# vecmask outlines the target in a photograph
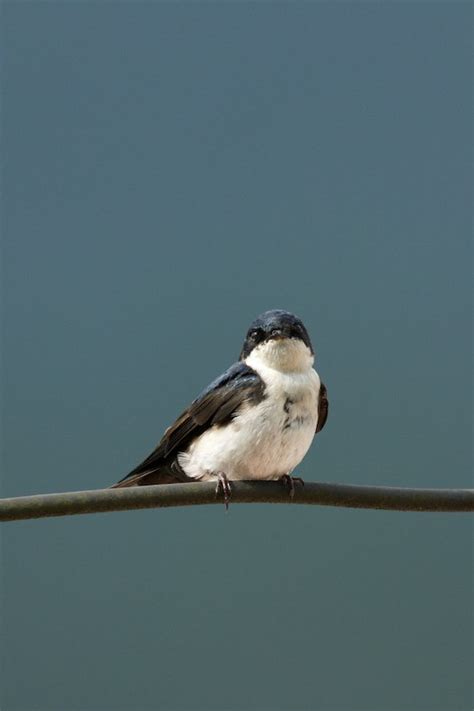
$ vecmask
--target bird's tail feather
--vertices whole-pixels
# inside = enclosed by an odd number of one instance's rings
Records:
[[[164,467],[156,470],[140,471],[134,470],[121,480],[108,488],[123,488],[137,486],[158,485],[176,483],[182,483],[185,481],[190,481],[183,472],[175,472],[168,467]]]

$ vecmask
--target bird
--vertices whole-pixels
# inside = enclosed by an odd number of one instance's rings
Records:
[[[308,451],[315,435],[323,429],[327,420],[329,407],[327,390],[313,366],[315,354],[308,332],[301,319],[289,311],[274,308],[259,315],[249,326],[238,360],[204,389],[165,432],[155,449],[143,461],[111,488],[117,488],[197,481],[216,481],[216,494],[222,491],[227,509],[231,494],[231,482],[243,480],[283,480],[293,496],[296,482],[305,483],[298,477],[292,477],[292,473]]]

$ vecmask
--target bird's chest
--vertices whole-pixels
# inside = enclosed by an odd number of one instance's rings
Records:
[[[255,409],[246,424],[249,434],[249,444],[252,451],[252,467],[257,475],[272,477],[277,473],[282,474],[292,470],[303,458],[311,443],[316,429],[319,386],[317,375],[312,371],[307,374],[287,375],[277,374],[266,377],[266,397]]]
[[[260,421],[263,432],[268,436],[282,438],[285,442],[301,435],[301,431],[314,426],[317,415],[317,393],[315,385],[311,378],[281,377],[273,379],[267,386],[267,395],[260,405],[259,412],[255,412],[255,419]]]

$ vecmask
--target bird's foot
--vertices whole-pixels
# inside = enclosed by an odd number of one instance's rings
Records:
[[[217,497],[222,489],[222,491],[224,498],[224,502],[226,510],[228,510],[232,491],[230,482],[227,477],[224,473],[220,472],[217,476],[218,476],[217,481],[215,492]]]
[[[304,486],[304,480],[300,477],[293,477],[288,474],[286,474],[281,477],[281,481],[283,481],[285,485],[288,489],[290,497],[294,499],[295,491],[295,483],[302,484],[300,485]]]

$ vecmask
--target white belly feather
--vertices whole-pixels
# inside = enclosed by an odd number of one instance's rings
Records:
[[[310,364],[302,370],[286,372],[268,366],[258,357],[250,364],[266,382],[265,398],[258,404],[246,404],[232,421],[223,426],[214,426],[194,441],[186,453],[179,454],[179,463],[189,477],[204,480],[215,479],[219,473],[224,473],[230,480],[260,479],[277,479],[293,470],[303,458],[310,446],[315,433],[318,416],[318,402],[320,386],[320,378]]]

